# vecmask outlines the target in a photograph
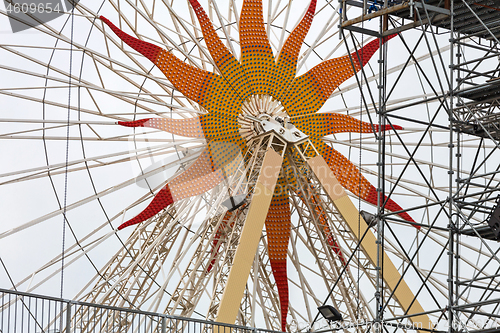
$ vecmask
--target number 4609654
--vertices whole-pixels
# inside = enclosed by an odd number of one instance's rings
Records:
[[[20,13],[28,14],[29,13],[33,14],[38,13],[42,13],[63,12],[60,7],[60,3],[56,3],[54,6],[52,3],[9,3],[6,8],[6,11],[8,14],[13,13],[17,14]]]

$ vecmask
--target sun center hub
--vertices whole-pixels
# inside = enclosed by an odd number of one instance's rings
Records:
[[[254,95],[242,104],[242,111],[238,117],[240,135],[248,141],[259,135],[269,132],[274,132],[280,136],[288,142],[293,143],[300,141],[308,137],[300,131],[290,122],[290,118],[285,109],[279,101],[268,95]]]

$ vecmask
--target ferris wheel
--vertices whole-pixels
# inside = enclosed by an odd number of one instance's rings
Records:
[[[64,296],[94,303],[293,332],[329,325],[317,319],[317,307],[331,303],[344,319],[354,323],[374,321],[381,314],[429,329],[443,318],[449,292],[447,283],[449,235],[446,229],[454,209],[447,208],[449,171],[447,115],[440,110],[443,101],[433,97],[446,90],[435,61],[449,52],[448,36],[438,35],[429,43],[419,44],[426,32],[391,33],[383,38],[338,29],[342,13],[356,10],[331,1],[216,1],[124,1],[80,2],[72,13],[17,35],[1,45],[3,80],[0,97],[7,110],[1,120],[0,143],[11,161],[0,170],[1,195],[5,198],[5,222],[0,233],[3,268],[2,286],[34,293],[55,293],[64,287]],[[463,237],[462,274],[490,274],[479,267],[492,256],[480,241]],[[465,138],[461,153],[473,156],[495,154],[496,145],[472,136]],[[387,102],[371,94],[382,85],[387,88]],[[379,117],[381,108],[396,110],[391,118]],[[460,294],[462,301],[471,303],[478,295]],[[475,223],[483,222],[480,213],[470,219]],[[388,75],[383,83],[380,68]],[[365,25],[379,26],[375,20]]]

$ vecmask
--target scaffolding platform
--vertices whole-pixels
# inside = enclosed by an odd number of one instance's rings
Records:
[[[381,36],[385,36],[421,26],[430,23],[435,26],[450,30],[452,26],[450,15],[450,0],[404,1],[406,2],[390,2],[386,8],[383,8],[383,1],[368,1],[344,0],[344,4],[362,8],[366,10],[365,14],[349,20],[345,18],[341,26],[346,29],[351,30],[360,30],[354,27],[355,24],[385,15],[396,16],[403,19],[401,26],[394,28],[385,30]],[[454,1],[453,26],[453,31],[461,33],[468,36],[473,36],[490,40],[500,39],[500,0],[465,0],[465,1]],[[404,24],[407,19],[413,22]]]
[[[487,102],[496,100],[500,98],[500,78],[492,80],[481,85],[460,91],[454,95],[464,98],[472,100],[476,102]]]
[[[490,226],[486,225],[485,226],[481,226],[474,229],[470,228],[471,229],[465,229],[460,232],[460,234],[467,236],[475,237],[479,237],[490,240],[499,241],[500,241],[497,237],[493,230],[492,230]]]
[[[465,1],[454,1],[453,26],[453,31],[469,36],[473,36],[488,39],[493,39],[488,30],[498,39],[500,36],[500,1],[496,0],[469,0]],[[419,17],[423,20],[429,17],[432,25],[449,30],[451,29],[451,20],[449,15],[438,15],[444,13],[435,9],[450,9],[450,0],[428,0],[430,1],[415,2],[417,8],[413,10],[413,17],[410,14],[410,8],[394,12],[393,15],[403,18],[411,18],[418,23]]]
[[[470,100],[470,102],[457,104],[453,111],[454,113],[454,129],[459,132],[500,141],[500,79],[497,79],[472,88],[466,89],[456,92],[456,96],[460,97],[462,101],[464,99]]]
[[[495,113],[490,114],[480,117],[474,118],[468,117],[468,120],[455,120],[453,126],[454,130],[463,133],[489,139],[500,140],[500,110]],[[474,113],[474,107],[471,107],[472,111],[469,115]],[[464,111],[464,114],[467,114],[467,111]]]
[[[485,225],[482,225],[475,228],[463,229],[460,233],[464,235],[470,236],[479,237],[491,240],[500,241],[500,194],[495,201],[495,206],[491,210],[485,222]]]

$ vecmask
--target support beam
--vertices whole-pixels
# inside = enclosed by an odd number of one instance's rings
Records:
[[[345,29],[351,31],[369,35],[379,38],[381,37],[381,34],[375,31],[363,28],[356,26],[347,26],[342,29]]]
[[[307,162],[339,212],[350,228],[352,234],[356,237],[366,234],[361,243],[361,247],[366,254],[373,265],[377,262],[377,248],[376,239],[371,230],[366,230],[368,226],[361,216],[356,208],[332,172],[322,156],[318,155],[308,160]],[[424,310],[405,281],[401,279],[401,275],[385,251],[383,251],[383,278],[385,282],[394,293],[396,299],[403,309],[410,315],[424,312]],[[421,327],[425,329],[433,329],[432,322],[428,316],[420,314],[409,318],[416,327]]]
[[[273,149],[269,149],[265,155],[249,209],[246,220],[241,233],[240,240],[234,258],[225,289],[218,310],[216,321],[223,323],[234,324],[236,319],[245,288],[258,246],[268,211],[282,164],[283,157],[277,153]]]
[[[419,27],[425,25],[429,23],[429,19],[425,18],[421,19],[423,20],[413,22],[405,25],[399,26],[399,27],[384,31],[382,35],[384,37],[389,36],[393,34],[399,33],[407,30]],[[449,15],[443,14],[436,14],[436,15],[432,17],[432,22],[437,22],[446,18],[450,16]]]
[[[345,28],[354,24],[369,20],[373,18],[377,17],[397,11],[405,9],[407,9],[410,5],[409,1],[405,3],[401,4],[382,9],[366,15],[360,16],[356,18],[346,21],[342,24],[342,28]]]

